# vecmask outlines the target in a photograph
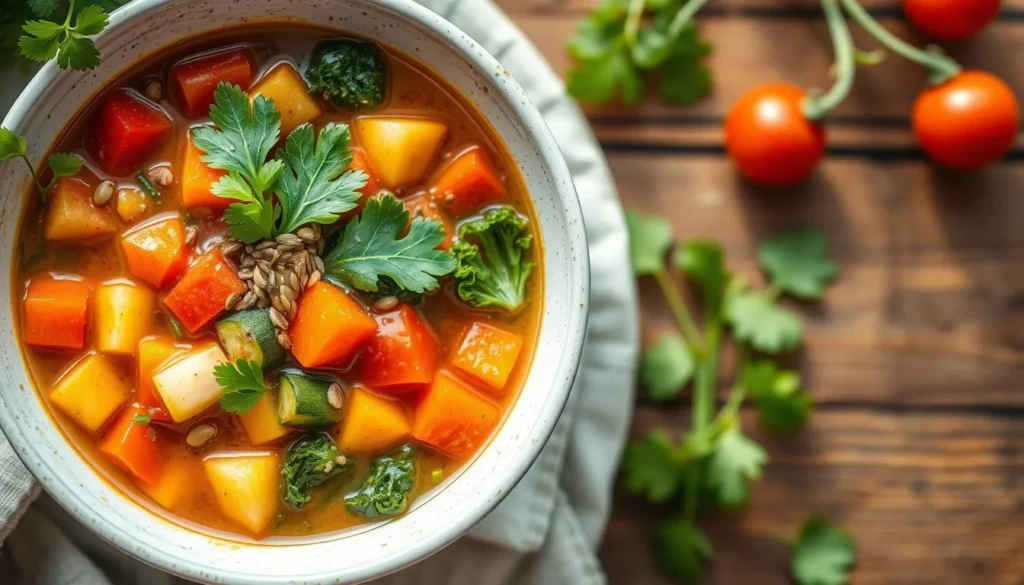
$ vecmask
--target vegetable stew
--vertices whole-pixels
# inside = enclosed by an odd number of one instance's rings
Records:
[[[543,282],[535,212],[512,159],[478,111],[420,63],[384,47],[307,28],[242,29],[150,57],[102,92],[71,122],[54,148],[82,159],[71,176],[43,177],[29,191],[12,288],[20,304],[19,335],[38,391],[69,440],[101,474],[145,506],[188,526],[245,538],[310,536],[400,515],[482,449],[523,385],[538,333]]]

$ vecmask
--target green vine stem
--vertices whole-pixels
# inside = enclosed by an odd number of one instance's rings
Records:
[[[686,26],[701,9],[707,4],[708,0],[690,0],[684,5],[683,5],[673,18],[669,25],[668,31],[669,45],[672,46],[679,38]]]
[[[813,121],[820,121],[845,100],[853,86],[856,68],[854,44],[847,25],[837,0],[821,0],[823,10],[835,51],[835,59],[836,81],[826,94],[811,93],[803,103],[803,112],[805,117]]]
[[[961,67],[956,61],[935,49],[931,50],[924,50],[916,47],[897,37],[888,31],[863,8],[857,0],[840,0],[846,11],[855,22],[882,45],[893,52],[928,69],[930,73],[930,82],[935,85],[943,83],[951,79],[960,73]]]

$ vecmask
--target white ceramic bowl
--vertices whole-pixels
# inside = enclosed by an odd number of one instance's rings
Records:
[[[298,583],[357,583],[392,572],[434,553],[461,536],[509,493],[539,454],[566,402],[581,356],[589,297],[589,264],[583,218],[568,169],[545,124],[520,87],[496,61],[464,33],[434,13],[408,0],[140,0],[114,13],[110,28],[97,40],[103,58],[101,67],[88,73],[62,72],[50,63],[37,74],[10,111],[2,125],[26,136],[37,161],[73,115],[112,79],[143,57],[186,38],[238,24],[283,20],[329,27],[384,43],[418,59],[445,78],[479,109],[500,135],[523,174],[539,217],[545,269],[544,312],[539,342],[525,386],[488,445],[471,462],[437,488],[420,498],[403,517],[297,544],[267,544],[227,539],[189,530],[141,506],[108,483],[79,457],[54,425],[27,376],[13,328],[14,311],[20,310],[18,300],[5,295],[0,317],[0,426],[28,468],[63,507],[114,546],[166,571],[201,582],[241,584]],[[0,232],[5,253],[0,261],[0,274],[9,274],[17,259],[16,238],[28,176],[19,160],[0,165]]]

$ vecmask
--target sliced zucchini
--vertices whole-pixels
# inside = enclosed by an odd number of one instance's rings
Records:
[[[278,417],[281,424],[294,427],[320,427],[338,423],[341,418],[342,410],[331,405],[330,393],[333,380],[312,376],[296,370],[283,371],[280,377],[277,396]]]
[[[232,314],[218,321],[215,327],[221,343],[229,359],[233,363],[240,359],[258,362],[265,371],[275,370],[285,362],[286,352],[277,339],[276,332],[268,309],[253,309]]]

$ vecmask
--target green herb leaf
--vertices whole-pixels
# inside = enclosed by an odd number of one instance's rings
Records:
[[[628,228],[631,264],[636,275],[641,276],[663,272],[665,268],[665,257],[672,243],[673,237],[671,225],[661,217],[645,214],[631,210],[626,210],[626,223]]]
[[[814,516],[807,519],[801,527],[794,545],[791,567],[792,576],[799,585],[847,585],[850,581],[850,572],[857,559],[856,546],[851,536],[845,531],[830,524],[826,519]]]
[[[337,221],[340,214],[355,208],[362,195],[356,190],[365,186],[368,176],[362,171],[346,171],[351,161],[349,126],[329,123],[319,132],[319,139],[315,138],[313,126],[308,124],[303,125],[291,133],[287,139],[285,149],[278,151],[278,157],[287,165],[277,182],[276,191],[282,210],[278,233],[291,233],[307,223],[329,224]]]
[[[390,278],[399,288],[416,293],[436,290],[439,285],[437,278],[452,272],[456,264],[452,255],[437,249],[446,236],[441,222],[418,217],[409,222],[409,211],[392,195],[388,194],[381,197],[370,199],[359,216],[348,223],[340,240],[324,257],[325,275],[336,279],[356,289],[372,292],[377,290],[381,277]],[[408,231],[404,237],[399,236],[408,225]]]
[[[583,102],[592,103],[601,103],[611,101],[619,95],[626,104],[637,104],[642,98],[645,91],[645,81],[639,70],[633,65],[628,50],[624,47],[617,48],[598,58],[582,62],[575,68],[568,72],[567,89],[570,95]]]
[[[581,61],[592,61],[602,59],[614,49],[623,32],[625,22],[621,20],[609,20],[591,17],[581,21],[574,35],[569,38],[567,45],[567,49],[574,58]]]
[[[756,349],[765,353],[776,354],[792,350],[800,344],[803,338],[803,326],[799,318],[792,312],[776,304],[764,294],[755,292],[742,292],[730,296],[726,308],[728,320],[733,324],[735,337]]]
[[[71,68],[77,71],[91,70],[99,65],[100,59],[99,51],[91,39],[74,36],[70,36],[60,44],[57,56],[58,66],[63,69]]]
[[[793,432],[804,426],[813,408],[811,397],[800,389],[801,382],[798,374],[790,370],[780,370],[776,364],[768,360],[759,360],[746,365],[740,373],[740,383],[755,403],[763,425],[771,430],[785,432]]]
[[[632,494],[641,495],[651,502],[664,502],[674,496],[681,486],[681,477],[674,453],[676,448],[671,439],[664,431],[656,430],[651,432],[643,439],[634,441],[627,445],[621,465],[624,487]]]
[[[35,15],[41,18],[50,15],[58,6],[60,0],[27,0],[27,3]]]
[[[134,424],[147,425],[151,423],[151,417],[147,415],[141,414],[137,414],[132,417],[131,423]]]
[[[654,537],[654,545],[657,561],[662,570],[672,578],[685,582],[691,581],[701,576],[705,563],[713,558],[714,552],[711,544],[703,532],[697,525],[682,518],[673,518],[662,522],[657,526]]]
[[[664,61],[660,96],[666,101],[671,103],[685,105],[694,103],[708,96],[712,89],[712,75],[704,61],[711,51],[711,45],[702,40],[696,24],[690,23],[684,28]]]
[[[695,373],[696,365],[694,357],[683,336],[676,334],[664,336],[644,351],[640,362],[640,377],[650,399],[657,401],[669,400],[678,396]]]
[[[708,463],[708,484],[715,493],[717,502],[723,507],[732,508],[743,506],[748,502],[750,493],[749,482],[760,479],[763,467],[767,462],[768,458],[766,453],[760,445],[745,436],[736,428],[731,428],[720,436]]]
[[[258,362],[239,359],[235,364],[227,362],[219,364],[214,368],[214,377],[224,391],[220,401],[222,409],[230,413],[243,414],[251,409],[268,390],[265,383],[261,366]]]
[[[772,285],[780,290],[804,299],[820,299],[827,285],[834,279],[838,272],[837,265],[828,257],[827,242],[823,233],[817,230],[808,228],[796,228],[786,230],[760,244],[758,250],[758,258],[761,265],[771,278]]]
[[[55,179],[57,178],[73,176],[79,172],[83,166],[83,162],[78,156],[65,153],[55,153],[49,157],[48,162]]]
[[[27,156],[27,140],[23,137],[8,129],[0,127],[0,162],[15,158]]]
[[[22,29],[29,34],[20,37],[18,45],[24,57],[37,62],[46,62],[56,58],[60,45],[60,35],[63,31],[62,27],[53,23],[42,21],[29,21]]]
[[[675,264],[693,281],[700,286],[706,304],[721,297],[729,280],[729,275],[725,268],[724,253],[721,245],[716,242],[704,240],[695,240],[687,242],[678,248],[674,257]]]
[[[104,9],[96,5],[89,5],[80,11],[76,18],[74,27],[72,29],[74,35],[83,36],[93,36],[98,34],[104,30],[109,23],[109,17]]]

